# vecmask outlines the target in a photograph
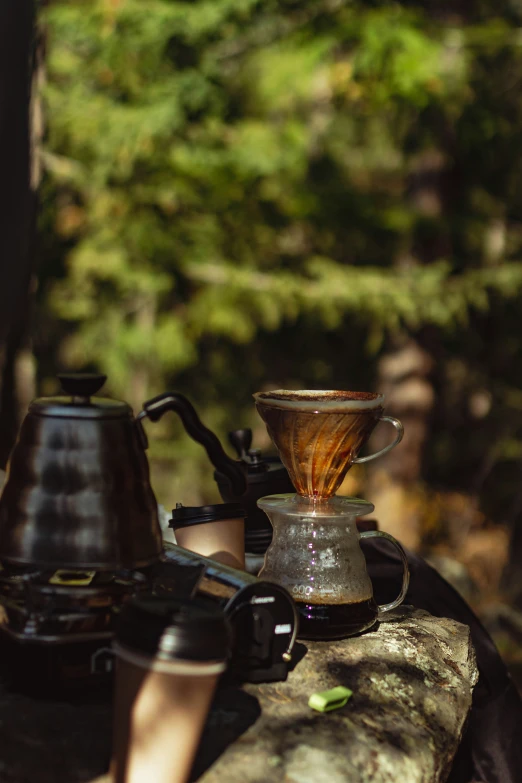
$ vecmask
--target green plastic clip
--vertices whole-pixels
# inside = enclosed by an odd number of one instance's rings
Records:
[[[344,707],[348,700],[352,695],[352,691],[344,686],[338,686],[329,690],[312,694],[309,699],[308,706],[313,709],[320,712],[327,712]]]

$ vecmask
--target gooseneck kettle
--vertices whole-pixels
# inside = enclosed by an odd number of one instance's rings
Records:
[[[0,500],[0,560],[13,564],[45,566],[55,568],[111,570],[143,567],[156,561],[163,552],[162,536],[158,518],[157,503],[151,486],[146,451],[148,443],[142,424],[144,417],[156,421],[168,410],[176,411],[189,435],[204,446],[213,465],[230,483],[232,492],[240,497],[246,490],[245,468],[226,455],[215,435],[203,425],[190,402],[180,394],[168,392],[148,401],[136,418],[126,402],[95,396],[105,382],[107,376],[90,374],[64,374],[59,376],[64,395],[37,399],[32,402],[22,425],[7,466],[7,479]]]

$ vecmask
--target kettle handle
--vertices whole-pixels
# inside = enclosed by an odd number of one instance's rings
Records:
[[[175,411],[179,416],[186,431],[194,440],[203,445],[210,460],[216,469],[227,477],[236,496],[241,496],[246,492],[247,486],[246,472],[244,466],[240,463],[231,459],[224,451],[219,440],[214,433],[204,426],[197,414],[193,406],[185,396],[175,392],[165,392],[144,403],[142,412],[138,416],[138,420],[146,416],[153,422],[157,421],[168,411]]]

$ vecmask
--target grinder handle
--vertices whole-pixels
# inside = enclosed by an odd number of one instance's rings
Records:
[[[224,451],[219,440],[214,433],[204,426],[197,414],[193,406],[187,398],[177,392],[166,392],[144,403],[142,412],[138,416],[138,420],[146,416],[152,421],[157,421],[168,411],[175,411],[179,416],[186,431],[194,440],[203,445],[210,460],[216,469],[226,476],[231,484],[234,495],[239,496],[243,495],[247,489],[246,468],[242,463],[231,459]]]

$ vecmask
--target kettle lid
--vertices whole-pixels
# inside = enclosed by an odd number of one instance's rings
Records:
[[[29,407],[29,412],[41,416],[46,416],[99,419],[128,417],[132,415],[132,409],[127,403],[113,399],[93,396],[101,389],[108,376],[92,373],[63,373],[58,375],[64,395],[38,398],[32,401]]]

